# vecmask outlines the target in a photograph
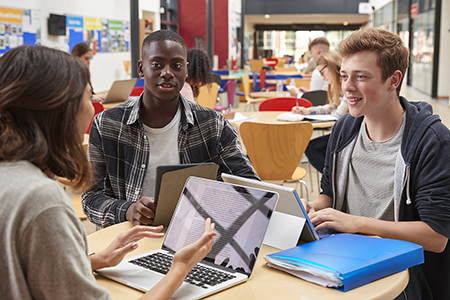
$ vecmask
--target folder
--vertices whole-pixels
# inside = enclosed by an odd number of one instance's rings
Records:
[[[407,269],[424,262],[424,255],[422,246],[406,241],[373,237],[355,234],[342,233],[308,243],[283,251],[271,254],[265,257],[268,266],[281,270],[306,280],[328,287],[332,287],[344,292],[384,277]]]

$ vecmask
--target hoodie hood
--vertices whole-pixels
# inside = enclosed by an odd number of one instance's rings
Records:
[[[401,153],[406,165],[409,165],[413,156],[416,151],[419,144],[425,133],[432,124],[440,121],[439,115],[433,115],[432,106],[425,102],[408,102],[404,97],[400,97],[401,106],[406,110],[406,122],[401,147]]]

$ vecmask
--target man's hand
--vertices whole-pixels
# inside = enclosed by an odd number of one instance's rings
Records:
[[[307,214],[309,215],[314,212],[315,212],[315,210],[313,206],[312,207],[311,203],[306,200],[302,198],[301,199],[302,204],[305,209]]]
[[[358,228],[361,228],[361,223],[365,217],[355,216],[330,208],[326,208],[314,212],[308,213],[312,223],[317,231],[328,228],[336,231],[350,233],[355,233],[360,232]]]
[[[164,234],[159,232],[163,229],[162,225],[157,227],[143,226],[136,226],[130,229],[120,233],[117,236],[109,246],[104,250],[100,252],[94,254],[90,256],[92,269],[95,270],[106,267],[111,267],[116,265],[121,262],[125,255],[130,252],[138,248],[137,240],[138,241],[145,237],[152,238],[160,238],[164,236]]]
[[[139,225],[152,225],[154,218],[156,209],[156,205],[152,199],[148,197],[143,196],[136,202],[130,205],[126,213],[126,219],[131,222],[134,226]]]

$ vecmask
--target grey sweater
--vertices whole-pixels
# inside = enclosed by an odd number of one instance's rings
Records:
[[[108,292],[97,285],[93,276],[87,252],[86,238],[84,229],[75,212],[70,200],[58,183],[48,178],[40,169],[28,162],[20,161],[18,162],[0,162],[0,199],[2,206],[0,213],[0,225],[2,233],[0,237],[0,290],[2,299],[110,299]]]

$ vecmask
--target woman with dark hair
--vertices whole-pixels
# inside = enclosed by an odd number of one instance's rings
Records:
[[[198,96],[199,92],[199,86],[213,82],[212,81],[212,77],[211,66],[208,57],[202,50],[195,49],[187,50],[188,73],[185,84],[180,92],[187,100],[194,102]]]
[[[0,289],[5,299],[110,299],[108,291],[96,285],[92,270],[117,265],[127,253],[137,248],[136,242],[144,237],[161,237],[161,227],[137,226],[122,233],[103,251],[88,256],[85,232],[69,198],[54,178],[59,175],[73,181],[75,189],[87,187],[91,182],[91,170],[82,146],[83,136],[94,114],[90,98],[89,71],[81,61],[64,52],[40,46],[21,46],[7,52],[0,59],[0,159],[0,201],[2,205],[0,212],[0,226],[2,230],[0,241]],[[214,225],[207,219],[203,236],[195,243],[175,253],[171,269],[160,283],[142,297],[142,299],[168,299],[181,284],[190,269],[210,251],[215,234]]]
[[[86,65],[89,70],[90,64],[90,62],[93,56],[93,52],[90,48],[88,44],[81,42],[82,43],[77,43],[72,49],[71,54],[76,57],[82,60]],[[91,100],[94,101],[98,101],[102,102],[106,99],[107,93],[97,94],[94,93],[93,88],[91,83],[90,82],[92,89],[92,95]]]

